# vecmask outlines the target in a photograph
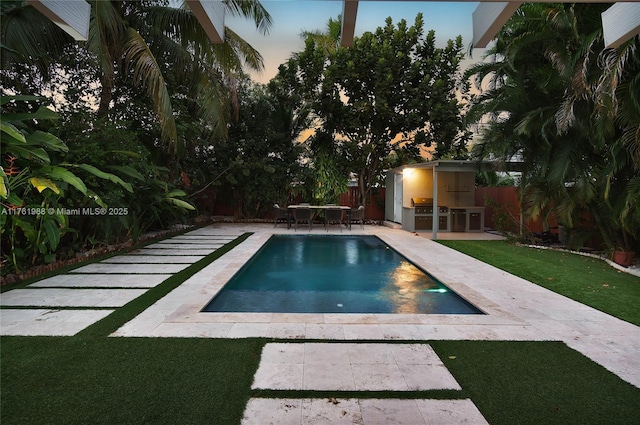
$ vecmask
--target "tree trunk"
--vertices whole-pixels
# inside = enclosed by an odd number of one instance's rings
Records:
[[[358,178],[359,198],[359,203],[366,208],[366,183],[364,175],[364,171],[362,171],[362,172],[358,174]]]
[[[100,101],[98,110],[97,115],[99,118],[103,118],[107,116],[110,107],[110,103],[112,99],[113,90],[114,86],[114,74],[113,69],[109,71],[103,71],[100,78],[101,86]]]

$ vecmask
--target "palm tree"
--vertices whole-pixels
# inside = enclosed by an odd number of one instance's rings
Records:
[[[327,57],[329,56],[337,50],[340,44],[342,25],[342,15],[339,15],[335,20],[331,16],[327,22],[325,31],[317,30],[310,31],[306,30],[299,35],[306,41],[311,39],[321,52]]]
[[[198,101],[204,118],[213,123],[220,122],[224,111],[225,79],[241,71],[243,65],[258,70],[264,66],[260,54],[229,28],[225,29],[225,44],[212,44],[185,3],[181,8],[168,7],[163,0],[135,1],[104,1],[92,0],[89,38],[85,46],[99,59],[101,67],[101,91],[98,110],[98,117],[106,116],[111,106],[116,73],[123,73],[145,88],[160,122],[163,139],[170,152],[176,152],[178,140],[168,84],[165,77],[167,72],[179,70],[200,95]],[[30,61],[44,71],[55,61],[55,53],[72,40],[22,1],[2,3],[2,66],[4,70],[14,62]],[[266,33],[271,25],[271,17],[258,0],[228,0],[224,2],[229,13],[253,19],[258,30]]]
[[[466,74],[486,83],[484,92],[475,98],[469,116],[470,121],[489,120],[484,142],[475,148],[478,154],[520,155],[525,163],[525,179],[521,187],[521,198],[528,208],[527,213],[533,216],[552,209],[563,223],[569,226],[577,225],[585,210],[591,212],[607,245],[611,247],[624,245],[630,248],[640,235],[638,176],[638,167],[633,168],[633,147],[639,144],[631,136],[638,125],[638,86],[637,37],[620,51],[604,50],[602,32],[598,17],[603,5],[567,5],[527,4],[522,6],[501,32],[491,53],[495,56],[495,62],[476,65]]]

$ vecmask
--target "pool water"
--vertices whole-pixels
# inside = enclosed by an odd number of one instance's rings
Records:
[[[203,312],[277,312],[300,313],[332,313],[481,314],[483,313],[431,276],[420,269],[375,236],[274,235],[267,242],[231,279],[217,295],[204,307]]]

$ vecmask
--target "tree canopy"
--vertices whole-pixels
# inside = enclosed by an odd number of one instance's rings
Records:
[[[101,88],[98,105],[98,117],[105,117],[118,100],[114,95],[115,85],[123,74],[134,83],[144,88],[160,124],[162,141],[170,152],[175,153],[180,148],[171,95],[172,88],[167,81],[171,73],[192,88],[192,94],[202,117],[223,133],[229,113],[227,100],[229,95],[225,82],[226,77],[241,72],[243,66],[261,70],[264,60],[256,50],[229,28],[225,28],[225,43],[212,44],[185,2],[180,8],[170,7],[167,0],[126,1],[92,1],[88,41],[81,44],[96,57],[100,66],[99,81]],[[33,72],[39,71],[41,78],[47,79],[64,47],[75,41],[24,1],[2,2],[2,70],[8,70],[17,64],[34,65]],[[225,0],[226,9],[232,14],[243,16],[253,20],[257,29],[266,34],[271,25],[271,17],[259,1]]]
[[[326,176],[328,168],[334,168],[330,175],[352,171],[357,177],[363,204],[372,187],[376,184],[391,152],[402,152],[402,156],[420,160],[424,148],[432,148],[432,158],[460,158],[466,156],[466,145],[469,135],[464,129],[461,115],[462,107],[455,94],[460,61],[463,57],[462,39],[450,40],[443,49],[435,46],[435,31],[425,33],[423,17],[418,13],[412,26],[403,19],[396,24],[388,17],[384,26],[355,39],[352,48],[326,48],[330,44],[316,33],[307,34],[305,49],[298,53],[280,68],[280,78],[288,80],[292,90],[303,94],[306,110],[314,119],[316,137],[311,138],[312,161]],[[327,163],[327,153],[332,153],[333,163]],[[334,26],[335,20],[330,20],[328,27],[330,31]],[[335,36],[330,32],[325,38],[332,40]]]

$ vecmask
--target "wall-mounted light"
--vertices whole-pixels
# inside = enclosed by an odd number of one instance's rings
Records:
[[[413,168],[404,168],[403,171],[403,176],[408,177],[406,176],[411,176],[415,173],[415,169]]]

